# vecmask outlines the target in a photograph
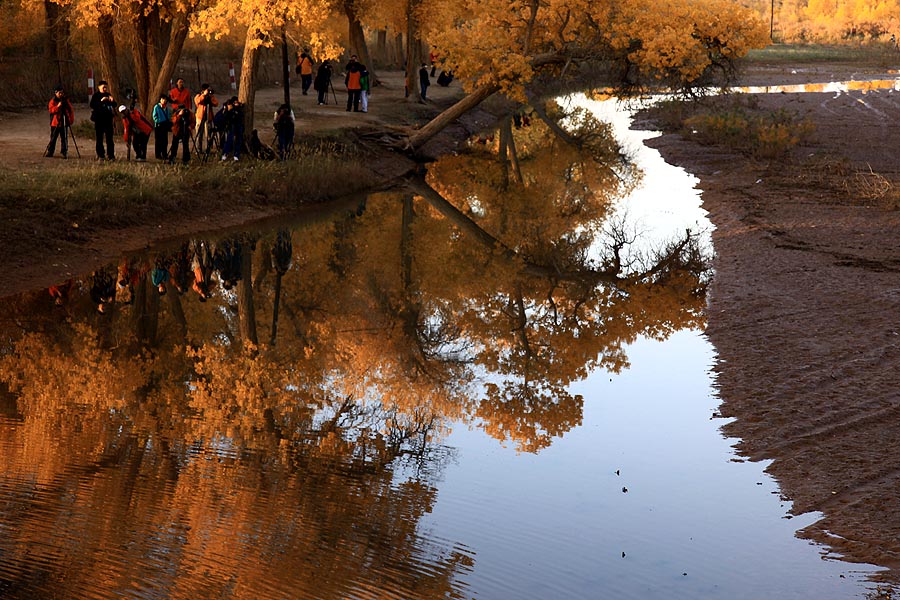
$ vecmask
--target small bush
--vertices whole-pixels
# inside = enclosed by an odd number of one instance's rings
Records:
[[[684,122],[685,133],[699,142],[712,145],[721,145],[757,158],[776,158],[781,157],[808,138],[814,130],[813,124],[806,120],[800,120],[794,115],[782,109],[763,115],[754,115],[738,108],[715,113],[703,113],[687,118]]]

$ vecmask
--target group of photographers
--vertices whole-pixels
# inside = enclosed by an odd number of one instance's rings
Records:
[[[199,93],[193,96],[180,77],[168,94],[162,94],[153,108],[149,120],[136,106],[136,97],[133,90],[126,94],[131,106],[119,105],[111,93],[107,81],[99,81],[89,103],[96,141],[96,153],[98,160],[115,160],[114,128],[115,116],[119,115],[122,121],[126,146],[133,148],[137,162],[145,160],[150,137],[154,133],[156,159],[173,163],[181,147],[181,161],[186,164],[190,162],[192,145],[206,157],[214,146],[222,149],[222,161],[230,155],[235,160],[239,160],[244,128],[243,106],[236,96],[230,98],[218,112],[219,102],[210,86],[204,82]],[[68,158],[68,130],[74,122],[74,109],[62,86],[57,86],[47,107],[51,116],[51,138],[44,155],[51,158],[55,153],[58,139],[62,158]],[[169,147],[169,131],[173,135]]]

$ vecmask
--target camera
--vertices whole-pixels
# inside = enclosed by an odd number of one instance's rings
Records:
[[[214,94],[214,92],[213,88],[210,87],[205,90],[205,94],[210,95]]]

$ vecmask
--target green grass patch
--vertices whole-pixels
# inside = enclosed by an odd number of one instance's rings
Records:
[[[882,65],[900,62],[900,52],[886,43],[873,42],[868,44],[771,44],[765,48],[751,50],[741,62],[746,63],[783,64],[792,65],[807,63],[844,63],[881,66]]]

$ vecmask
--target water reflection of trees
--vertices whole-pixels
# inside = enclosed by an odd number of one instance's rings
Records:
[[[627,366],[625,346],[641,334],[660,338],[700,322],[707,269],[690,235],[666,245],[645,260],[630,259],[628,238],[616,230],[597,245],[612,199],[638,177],[598,123],[582,117],[581,124],[564,136],[536,120],[523,132],[502,124],[499,146],[473,144],[475,151],[441,160],[399,191],[372,195],[356,210],[278,230],[192,242],[150,257],[133,257],[66,287],[61,309],[47,293],[22,298],[9,308],[0,376],[18,398],[17,427],[2,434],[18,436],[21,452],[0,458],[16,508],[1,519],[21,518],[16,535],[0,543],[5,560],[31,570],[26,547],[51,535],[55,522],[27,517],[35,490],[90,509],[102,523],[70,522],[58,564],[78,566],[57,589],[89,589],[98,583],[82,548],[122,548],[122,590],[135,581],[147,582],[175,597],[215,597],[279,584],[322,597],[347,597],[357,590],[395,589],[403,597],[456,597],[462,593],[457,577],[473,560],[462,548],[432,546],[417,536],[416,523],[435,501],[435,482],[449,453],[439,442],[451,421],[470,422],[522,451],[537,451],[582,422],[582,399],[569,391],[569,384],[600,367],[615,371]],[[117,302],[91,292],[115,271]],[[160,483],[149,490],[138,482],[147,479]],[[115,523],[136,523],[125,531]]]

